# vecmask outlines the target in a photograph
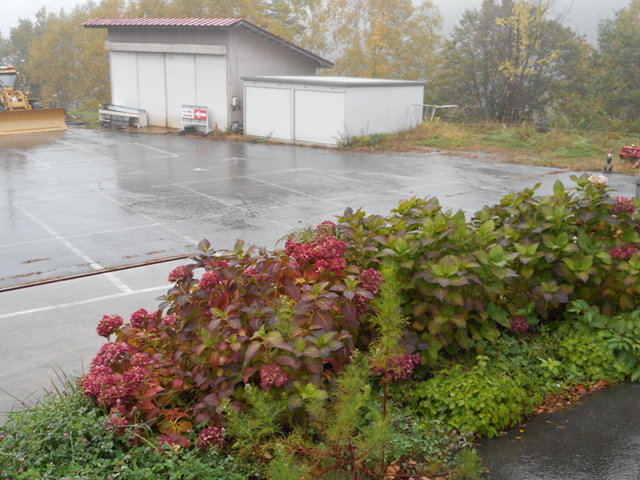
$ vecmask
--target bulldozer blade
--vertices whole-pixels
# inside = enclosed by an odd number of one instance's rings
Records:
[[[65,122],[65,111],[62,107],[52,109],[43,109],[21,110],[4,111],[0,112],[0,135],[39,132],[46,132],[67,130],[67,126]]]

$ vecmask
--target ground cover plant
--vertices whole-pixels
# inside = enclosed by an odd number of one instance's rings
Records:
[[[551,196],[538,197],[534,188],[507,195],[499,204],[484,208],[469,219],[461,212],[445,211],[435,198],[406,200],[385,217],[349,209],[337,220],[291,233],[282,250],[270,251],[238,243],[233,251],[216,251],[204,240],[197,255],[168,275],[173,284],[155,313],[140,308],[126,321],[116,314],[103,316],[96,332],[107,339],[83,377],[66,392],[14,416],[0,430],[0,478],[146,478],[153,472],[173,471],[173,478],[188,478],[199,469],[211,472],[207,478],[407,478],[478,478],[483,472],[471,443],[477,436],[495,436],[534,412],[548,397],[576,388],[587,391],[597,382],[613,383],[639,377],[640,218],[636,200],[612,197],[606,187],[576,176],[574,189],[557,183]]]
[[[580,131],[560,128],[540,129],[532,124],[509,125],[491,124],[460,124],[444,121],[420,124],[413,129],[395,134],[352,136],[342,139],[341,148],[369,151],[406,151],[430,149],[440,149],[450,151],[477,152],[485,151],[496,154],[496,158],[509,162],[571,169],[575,171],[602,171],[608,150],[613,149],[615,171],[628,174],[638,174],[632,162],[619,160],[617,154],[624,145],[638,144],[637,134],[632,134],[621,132],[604,132]]]

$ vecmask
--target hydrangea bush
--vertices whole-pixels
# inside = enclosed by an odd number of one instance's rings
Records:
[[[423,356],[428,363],[435,363],[442,353],[455,356],[462,350],[468,350],[481,338],[492,342],[505,328],[517,333],[527,332],[541,322],[561,320],[571,301],[581,299],[609,314],[636,309],[640,295],[640,220],[635,199],[611,196],[607,186],[591,183],[585,177],[572,177],[578,186],[568,190],[558,181],[551,196],[535,196],[536,187],[505,196],[499,204],[484,208],[467,221],[463,213],[445,210],[435,198],[425,199],[416,198],[403,202],[386,217],[348,209],[338,222],[341,234],[349,243],[345,256],[358,262],[363,268],[374,267],[383,259],[393,259],[399,267],[399,277],[403,284],[403,313],[412,319],[411,330],[416,339],[429,345]]]
[[[261,389],[267,396],[288,405],[290,419],[306,419],[307,408],[329,399],[338,373],[342,371],[356,349],[366,351],[379,334],[375,318],[368,313],[385,280],[380,272],[383,262],[393,264],[398,283],[398,315],[407,319],[397,352],[371,365],[372,373],[386,383],[410,379],[417,364],[435,362],[442,354],[455,355],[462,349],[471,349],[481,340],[493,341],[502,333],[529,335],[540,322],[562,319],[568,304],[581,298],[607,314],[636,309],[640,292],[640,221],[636,200],[610,197],[607,187],[576,178],[577,188],[569,191],[557,182],[552,196],[535,197],[535,188],[506,196],[497,206],[484,208],[468,221],[462,212],[445,211],[436,199],[413,199],[403,202],[386,217],[348,209],[336,224],[325,221],[315,229],[296,232],[288,237],[283,250],[246,249],[240,241],[233,251],[213,251],[207,241],[200,242],[201,253],[168,274],[173,285],[157,311],[136,310],[127,322],[117,315],[105,315],[97,327],[98,334],[112,340],[103,346],[80,383],[84,393],[109,411],[112,427],[126,431],[143,422],[163,441],[184,447],[196,441],[202,448],[225,443],[225,409],[244,410],[248,404],[245,385]]]
[[[336,373],[340,372],[360,342],[361,320],[382,281],[381,275],[373,269],[362,270],[356,265],[348,265],[344,256],[347,244],[337,238],[335,224],[324,222],[305,243],[293,235],[288,239],[285,250],[270,252],[237,244],[234,252],[213,252],[206,241],[201,242],[202,253],[191,264],[177,267],[169,275],[169,281],[174,282],[158,312],[141,309],[133,313],[128,322],[115,315],[103,317],[98,326],[98,334],[113,339],[102,347],[80,384],[85,393],[111,412],[111,422],[120,429],[144,422],[158,434],[161,441],[183,446],[191,445],[194,432],[198,432],[198,444],[205,446],[223,442],[224,409],[229,405],[242,409],[245,400],[243,385],[254,384],[275,396],[286,395],[292,411],[303,409],[307,401],[327,398],[327,391]]]

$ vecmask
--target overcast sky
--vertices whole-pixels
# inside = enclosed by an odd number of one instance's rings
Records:
[[[580,33],[586,35],[591,43],[597,43],[597,26],[599,21],[613,17],[615,11],[625,7],[630,4],[630,0],[556,0],[560,11],[566,13],[566,19],[564,23]],[[48,11],[57,12],[62,8],[69,10],[79,4],[84,4],[86,0],[0,0],[0,31],[5,38],[9,35],[10,28],[16,26],[20,18],[35,18],[35,13],[42,7],[46,7]],[[445,31],[449,32],[458,21],[463,11],[467,9],[477,7],[481,4],[483,0],[432,0],[440,9],[443,15],[445,23]]]

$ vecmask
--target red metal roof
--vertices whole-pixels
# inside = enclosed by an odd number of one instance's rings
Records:
[[[82,24],[86,27],[92,27],[101,28],[115,26],[194,26],[217,27],[224,27],[231,26],[242,21],[242,18],[146,18],[142,17],[134,18],[121,17],[119,18],[97,18]]]
[[[133,27],[232,27],[243,26],[255,32],[279,43],[293,50],[318,62],[321,68],[329,68],[333,66],[333,63],[309,51],[242,18],[150,18],[140,17],[136,18],[126,17],[114,18],[96,18],[83,24],[85,28]]]

